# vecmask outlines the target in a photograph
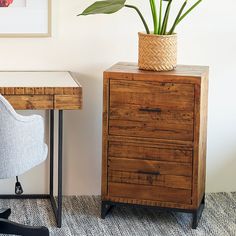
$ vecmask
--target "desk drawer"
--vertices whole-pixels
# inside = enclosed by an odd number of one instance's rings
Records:
[[[25,110],[27,109],[32,110],[36,109],[38,110],[43,109],[41,110],[48,109],[53,109],[54,106],[53,97],[52,95],[31,95],[33,96],[27,95],[4,95],[4,96],[11,104],[14,108],[14,109],[21,110]]]
[[[110,94],[109,117],[109,134],[114,135],[119,135],[137,137],[146,137],[162,139],[170,139],[188,141],[193,140],[194,106],[194,86],[189,84],[165,83],[139,81],[111,80],[110,83]]]

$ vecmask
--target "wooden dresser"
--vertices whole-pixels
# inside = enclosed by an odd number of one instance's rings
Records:
[[[178,66],[175,71],[165,72],[140,71],[135,63],[119,63],[104,72],[103,134],[102,194],[102,218],[104,218],[113,205],[129,204],[154,207],[185,212],[193,214],[193,228],[196,228],[204,206],[205,192],[206,159],[207,123],[208,83],[208,67],[196,66]]]

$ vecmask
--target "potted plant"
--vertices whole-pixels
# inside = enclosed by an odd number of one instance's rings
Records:
[[[144,17],[141,12],[136,6],[132,5],[126,4],[127,0],[107,0],[105,1],[98,1],[94,3],[84,10],[80,15],[87,16],[85,15],[100,14],[111,14],[116,12],[120,10],[125,7],[134,9],[138,14],[144,26],[146,33],[139,32],[139,62],[138,64],[140,69],[148,70],[161,71],[173,70],[176,66],[177,62],[177,35],[175,32],[176,28],[195,7],[199,5],[202,0],[197,0],[192,6],[185,10],[187,5],[188,0],[184,0],[184,1],[174,21],[169,28],[169,17],[173,0],[158,0],[158,5],[156,0],[149,0],[153,21],[153,31],[151,31]]]

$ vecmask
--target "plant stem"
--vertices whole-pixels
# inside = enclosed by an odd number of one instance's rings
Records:
[[[158,34],[158,25],[159,27],[157,15],[156,8],[155,0],[149,0],[150,2],[150,4],[152,12],[154,27],[154,34]]]
[[[200,0],[198,1],[184,13],[179,19],[177,23],[178,24],[193,10],[196,6],[200,4],[202,0]]]
[[[172,1],[173,0],[169,0],[166,10],[162,26],[162,29],[160,34],[163,35],[167,34],[166,33],[166,32],[168,21],[170,10],[171,5]]]
[[[162,0],[160,0],[160,4],[159,15],[159,21],[158,34],[160,34],[161,29],[162,15]]]
[[[153,0],[149,0],[151,11],[153,19],[153,23],[155,24],[154,15],[154,9],[153,4]],[[155,26],[154,27],[155,29]]]
[[[185,0],[185,1],[182,6],[175,20],[173,25],[168,34],[170,35],[173,34],[176,27],[178,23],[178,21],[181,16],[183,11],[187,4],[187,0]]]
[[[139,9],[135,6],[131,5],[125,5],[125,7],[135,9],[138,14],[140,17],[143,23],[147,34],[150,34],[150,31],[146,22],[142,14]]]

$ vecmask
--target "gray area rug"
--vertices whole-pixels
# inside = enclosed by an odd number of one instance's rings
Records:
[[[100,196],[63,197],[63,227],[60,229],[56,228],[54,217],[50,204],[48,200],[0,200],[0,208],[10,207],[13,211],[12,215],[10,219],[20,223],[38,226],[41,225],[47,226],[50,230],[50,236],[108,236],[112,235],[117,236],[155,236],[162,235],[167,236],[171,235],[176,236],[181,235],[185,236],[197,235],[202,236],[206,235],[227,236],[236,236],[236,193],[219,193],[215,194],[208,194],[206,198],[206,206],[197,230],[191,230],[191,222],[192,218],[190,214],[181,213],[161,212],[154,209],[147,208],[115,207],[105,220],[100,219]]]

